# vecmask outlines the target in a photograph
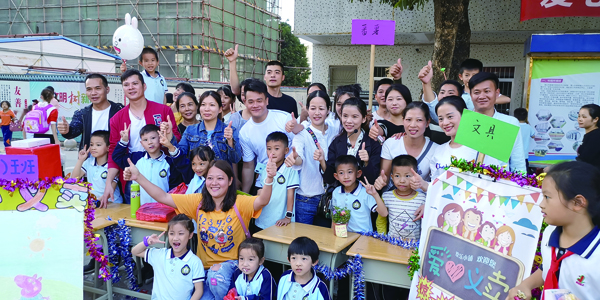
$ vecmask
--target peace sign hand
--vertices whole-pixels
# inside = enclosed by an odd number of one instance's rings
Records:
[[[169,148],[173,147],[172,142],[171,144],[170,139],[167,138],[167,135],[165,131],[161,130],[160,132],[159,130],[159,141],[161,145],[167,148]]]
[[[78,152],[78,159],[79,161],[83,161],[87,159],[90,151],[91,150],[87,148],[87,145],[84,145],[84,148]]]
[[[365,187],[367,193],[372,196],[377,195],[377,191],[375,187],[369,183],[366,177],[364,178],[364,182],[362,181],[359,182]]]
[[[369,155],[366,149],[365,148],[366,146],[364,142],[363,141],[362,148],[362,149],[358,151],[358,154],[361,161],[363,161],[365,166],[368,165],[369,157]]]
[[[129,132],[131,127],[131,123],[128,127],[126,123],[124,123],[124,130],[120,131],[121,140],[126,143],[130,142],[129,141]]]
[[[159,235],[153,234],[150,236],[149,236],[147,240],[148,244],[148,245],[159,244],[165,244],[165,242],[160,240],[160,239],[164,234],[165,233],[164,231]]]

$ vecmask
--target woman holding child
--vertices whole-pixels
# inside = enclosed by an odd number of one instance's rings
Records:
[[[180,195],[167,193],[144,177],[132,162],[124,171],[125,180],[135,180],[153,198],[158,202],[174,207],[178,213],[182,213],[195,220],[198,225],[199,242],[197,254],[202,261],[207,272],[202,299],[206,300],[223,299],[228,290],[233,272],[237,269],[238,248],[242,241],[250,236],[247,225],[251,219],[260,216],[263,207],[268,204],[271,196],[273,178],[277,172],[277,168],[274,162],[270,161],[266,166],[267,176],[261,195],[257,196],[245,196],[236,194],[236,183],[230,163],[223,161],[215,161],[207,172],[206,182],[201,194]]]

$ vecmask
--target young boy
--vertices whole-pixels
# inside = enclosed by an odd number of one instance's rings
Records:
[[[425,202],[426,197],[424,193],[416,191],[411,188],[410,180],[415,176],[418,164],[416,159],[409,155],[399,155],[392,160],[392,169],[391,178],[396,190],[386,192],[382,194],[383,201],[388,210],[389,229],[388,234],[391,236],[401,238],[405,240],[419,240],[421,231],[421,221],[415,219],[420,219],[420,212]]]
[[[143,48],[142,52],[140,56],[139,64],[144,67],[145,71],[141,72],[144,78],[144,82],[147,86],[145,93],[146,98],[151,101],[162,104],[167,104],[166,97],[166,93],[168,90],[167,84],[165,79],[156,69],[159,65],[159,60],[157,52],[151,48]],[[120,67],[122,72],[125,72],[127,68],[125,62]]]
[[[265,229],[274,225],[281,226],[285,226],[292,222],[294,207],[295,192],[299,185],[299,175],[298,171],[284,165],[285,155],[289,152],[287,135],[282,132],[276,131],[269,134],[266,139],[266,150],[269,161],[274,161],[278,168],[277,175],[275,176],[272,188],[271,199],[268,204],[264,207],[260,216],[255,220],[256,229],[252,230]],[[259,176],[256,185],[262,187],[264,184],[264,178],[266,178],[266,168],[259,171]]]
[[[536,132],[528,122],[527,120],[528,116],[528,111],[524,108],[518,108],[514,110],[514,117],[519,121],[519,125],[521,129],[521,135],[523,142],[523,147],[526,166],[528,174],[530,175],[528,158],[529,154],[529,147],[531,139],[533,138]]]
[[[141,128],[139,135],[140,135],[141,143],[145,151],[140,151],[128,153],[129,133],[130,126],[126,126],[124,130],[120,132],[121,138],[113,153],[113,160],[121,169],[125,169],[129,164],[127,160],[129,157],[142,174],[150,181],[161,188],[166,192],[175,187],[183,181],[181,174],[176,168],[171,168],[173,161],[177,156],[182,155],[180,151],[175,151],[171,156],[167,156],[161,149],[160,138],[159,134],[160,128],[153,124],[148,124]],[[144,189],[140,187],[140,204],[151,203],[155,202]],[[130,190],[130,184],[127,184],[126,193]]]
[[[318,245],[314,241],[307,237],[299,237],[292,241],[288,249],[288,260],[291,266],[291,270],[284,272],[279,282],[277,294],[277,300],[331,300],[330,295],[327,287],[325,283],[319,279],[313,268],[318,263],[319,253]]]
[[[365,182],[359,182],[358,179],[362,173],[358,166],[358,161],[355,156],[349,155],[341,155],[335,159],[335,170],[334,177],[342,184],[332,192],[331,208],[336,207],[346,207],[351,211],[350,218],[348,225],[348,231],[353,232],[369,232],[373,230],[371,219],[371,212],[377,212],[380,216],[385,217],[388,215],[388,211],[376,190],[365,178]],[[334,226],[332,221],[332,227]]]
[[[72,177],[79,178],[83,177],[85,174],[87,177],[87,181],[92,184],[92,192],[98,200],[102,197],[106,183],[108,171],[107,166],[109,142],[109,132],[104,130],[97,130],[91,134],[89,150],[86,146],[81,150],[79,151],[78,160],[72,172]],[[116,178],[112,183],[113,189],[115,189],[114,196],[114,203],[124,203],[118,188],[118,178]],[[92,155],[88,157],[89,153]]]

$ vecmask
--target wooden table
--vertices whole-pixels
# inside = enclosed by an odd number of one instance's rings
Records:
[[[375,238],[366,236],[361,236],[347,252],[347,256],[354,256],[361,254],[365,281],[404,288],[410,288],[411,279],[408,276],[408,261],[412,254],[412,250],[408,250],[401,247],[393,245]],[[353,299],[354,282],[351,278],[351,284],[350,299]]]
[[[356,233],[348,232],[348,237],[344,238],[336,237],[333,233],[333,229],[293,222],[288,225],[280,227],[273,226],[254,234],[253,237],[263,239],[265,246],[265,258],[270,261],[288,265],[287,252],[289,244],[298,237],[305,236],[310,238],[316,242],[320,249],[319,262],[333,269],[338,267],[347,260],[346,251],[360,236]],[[329,292],[333,296],[333,280],[330,280]]]
[[[92,223],[94,234],[99,234],[99,242],[102,244],[104,253],[108,253],[107,239],[103,229],[112,225],[117,224],[120,219],[125,219],[125,225],[131,228],[130,234],[132,246],[142,242],[144,237],[154,234],[158,234],[167,230],[168,224],[160,222],[149,222],[136,220],[131,218],[130,209],[130,205],[110,203],[106,209],[95,209],[95,218]],[[106,290],[99,288],[100,284],[99,280],[96,275],[93,287],[85,286],[83,290],[102,295],[95,300],[101,300],[105,299],[109,300],[113,300],[113,292],[143,299],[151,299],[151,295],[112,286],[112,280],[106,281]],[[98,264],[96,264],[95,274],[98,274]],[[164,247],[168,247],[168,239],[165,239],[166,243]],[[138,271],[138,278],[141,282],[141,275]],[[137,262],[138,257],[134,257]]]

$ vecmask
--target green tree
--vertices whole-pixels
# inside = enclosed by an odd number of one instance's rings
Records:
[[[445,68],[449,79],[458,79],[458,74],[461,62],[468,58],[470,54],[470,42],[471,32],[468,13],[469,0],[433,0],[434,8],[434,13],[435,35],[433,56],[432,60],[433,64],[434,75],[432,85],[435,89],[445,79],[440,69]],[[428,0],[379,0],[379,4],[386,4],[399,9],[404,10],[423,9],[425,4]],[[375,0],[349,0],[352,1],[373,3]]]
[[[282,84],[285,86],[306,86],[308,85],[307,81],[310,75],[310,71],[306,54],[306,47],[300,42],[299,38],[293,35],[289,24],[282,22],[280,25],[282,42],[281,43],[281,50],[280,61],[285,67],[285,79]]]

